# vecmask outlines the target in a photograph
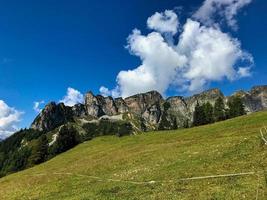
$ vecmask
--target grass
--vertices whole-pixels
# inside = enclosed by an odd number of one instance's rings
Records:
[[[124,199],[147,199],[226,199],[255,199],[258,193],[258,199],[266,199],[267,193],[267,146],[263,144],[259,132],[260,127],[267,123],[267,112],[260,112],[246,116],[210,125],[183,130],[155,132],[119,138],[114,136],[103,136],[84,143],[38,166],[4,177],[0,179],[0,199],[79,199]],[[181,178],[237,173],[242,172],[258,172],[253,175],[180,181]],[[114,182],[107,179],[134,181],[156,181],[155,183],[135,184],[128,182]],[[102,179],[93,178],[89,176],[96,176]]]

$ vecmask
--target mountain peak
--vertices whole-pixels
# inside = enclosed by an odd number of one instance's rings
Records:
[[[100,119],[101,116],[115,116],[128,113],[138,118],[134,120],[141,121],[148,130],[156,128],[162,120],[169,121],[170,125],[174,123],[174,117],[178,127],[182,127],[185,121],[192,122],[192,119],[195,106],[197,102],[201,104],[208,102],[214,105],[215,101],[220,97],[226,102],[229,97],[225,97],[219,88],[213,88],[187,98],[180,96],[174,97],[170,97],[165,100],[159,92],[153,90],[145,93],[141,93],[128,97],[124,99],[120,97],[120,98],[105,97],[101,95],[94,95],[90,90],[85,96],[85,104],[77,104],[72,107],[65,106],[63,103],[57,104],[54,101],[47,104],[40,114],[36,118],[30,127],[42,131],[48,131],[53,129],[68,122],[74,121],[74,118],[80,118],[90,116],[91,119]],[[267,86],[255,86],[248,92],[240,91],[232,95],[233,96],[238,94],[243,101],[246,109],[248,113],[257,111],[267,109]],[[168,106],[164,105],[165,101],[169,104]],[[166,115],[168,119],[163,119]]]

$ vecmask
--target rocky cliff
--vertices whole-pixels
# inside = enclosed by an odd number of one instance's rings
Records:
[[[132,123],[133,127],[143,130],[156,130],[164,121],[167,125],[163,126],[168,129],[174,126],[179,127],[183,127],[185,123],[192,123],[193,114],[196,103],[202,104],[208,102],[214,104],[217,98],[222,97],[225,103],[233,96],[237,95],[241,97],[248,113],[259,111],[267,108],[267,86],[257,86],[248,91],[239,91],[228,97],[225,97],[223,93],[218,89],[213,89],[188,97],[175,96],[165,99],[156,91],[152,91],[128,97],[124,99],[120,98],[104,97],[100,95],[95,95],[91,92],[88,92],[85,96],[85,104],[78,104],[72,107],[65,106],[64,104],[49,103],[36,118],[30,127],[42,131],[49,131],[68,122],[73,122],[77,119],[89,118],[96,121],[103,118],[103,116],[107,116],[106,118],[113,116],[113,119],[126,120]]]

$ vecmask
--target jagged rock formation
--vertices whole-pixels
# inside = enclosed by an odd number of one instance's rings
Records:
[[[234,95],[236,95],[240,96],[243,100],[245,107],[246,111],[249,113],[250,113],[262,110],[267,108],[267,86],[255,86],[248,92],[242,91],[242,90],[235,93]]]
[[[78,104],[72,107],[68,107],[61,103],[60,104],[52,103],[48,104],[32,123],[31,128],[43,131],[49,131],[68,122],[72,122],[77,118],[84,118],[89,117],[93,120],[99,120],[103,116],[124,116],[121,120],[126,120],[139,130],[154,130],[164,123],[165,123],[164,128],[170,128],[175,126],[182,127],[186,124],[191,124],[193,116],[194,109],[197,102],[201,104],[209,102],[213,105],[218,97],[224,98],[225,104],[233,96],[237,95],[241,97],[248,113],[259,111],[267,108],[267,86],[255,86],[249,92],[239,91],[229,97],[225,97],[219,89],[213,89],[185,98],[180,96],[170,97],[165,100],[158,92],[154,91],[135,95],[124,99],[120,98],[104,97],[100,95],[95,96],[92,92],[88,92],[85,96],[85,104]]]
[[[31,126],[31,128],[36,129],[40,131],[48,131],[52,130],[61,125],[73,120],[74,115],[71,107],[68,107],[66,106],[62,103],[57,104],[54,102],[50,102],[52,103],[47,104],[40,114],[37,116]]]
[[[162,96],[156,91],[150,91],[150,92],[139,94],[129,97],[125,98],[125,100],[124,100],[126,104],[129,109],[129,111],[140,115],[142,114],[148,109],[155,105],[159,105],[160,104],[164,101]]]

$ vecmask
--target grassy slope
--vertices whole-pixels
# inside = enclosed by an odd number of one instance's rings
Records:
[[[86,142],[67,152],[45,163],[35,167],[0,179],[0,199],[255,199],[258,189],[258,199],[265,199],[267,195],[267,146],[262,144],[259,134],[259,128],[267,123],[267,112],[262,112],[211,125],[183,130],[159,132],[119,138],[110,136],[102,137]],[[257,174],[246,176],[217,178],[200,180],[180,181],[175,181],[179,178],[244,172],[261,171]],[[174,180],[174,182],[147,184],[137,184],[122,182],[103,181],[85,176],[90,175],[105,178],[139,181],[161,181]],[[64,174],[54,174],[59,172]]]

